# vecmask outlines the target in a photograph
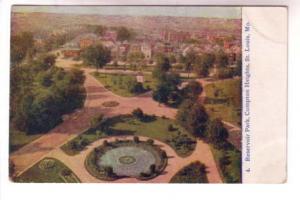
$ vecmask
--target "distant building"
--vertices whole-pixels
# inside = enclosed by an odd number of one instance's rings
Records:
[[[153,52],[152,49],[151,45],[147,44],[143,44],[141,47],[141,50],[144,55],[146,60],[150,60],[152,57]]]
[[[88,47],[94,44],[95,42],[95,40],[86,38],[87,39],[81,39],[79,43],[81,49],[87,48]]]
[[[81,50],[78,48],[75,48],[71,49],[66,49],[62,50],[62,52],[64,56],[64,57],[69,58],[69,57],[76,58],[80,56]]]

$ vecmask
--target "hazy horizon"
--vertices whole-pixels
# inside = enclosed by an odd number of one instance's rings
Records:
[[[54,6],[32,6],[14,5],[12,8],[12,12],[33,13],[41,12],[42,13],[70,14],[87,15],[102,15],[137,16],[159,16],[182,17],[193,17],[214,18],[237,19],[241,18],[241,7],[217,7],[195,6],[66,6],[62,5]]]

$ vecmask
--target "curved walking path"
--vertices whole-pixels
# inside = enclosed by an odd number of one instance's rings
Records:
[[[60,149],[51,152],[48,156],[61,160],[75,173],[82,182],[93,183],[100,183],[104,182],[113,183],[169,183],[171,179],[180,169],[194,161],[199,161],[205,164],[207,172],[207,176],[209,183],[222,183],[219,173],[211,152],[209,145],[200,140],[197,140],[197,144],[195,149],[191,155],[187,157],[183,158],[178,156],[174,150],[168,145],[160,141],[155,140],[155,144],[159,145],[163,150],[165,150],[169,158],[167,167],[162,174],[152,179],[145,181],[139,180],[135,178],[123,178],[113,181],[103,181],[98,179],[93,176],[86,170],[85,165],[85,160],[88,154],[95,148],[102,144],[105,139],[110,142],[115,141],[116,138],[121,139],[133,139],[133,136],[116,136],[113,137],[101,139],[89,145],[86,149],[82,151],[78,154],[74,156],[70,156],[66,154]],[[147,140],[149,137],[138,136],[142,140]]]
[[[78,135],[88,128],[91,118],[100,113],[103,113],[104,115],[109,117],[117,115],[130,113],[136,108],[141,107],[146,114],[154,114],[158,116],[165,116],[169,118],[175,118],[176,113],[176,109],[170,108],[163,105],[160,105],[152,99],[151,95],[143,95],[136,97],[122,97],[115,94],[108,90],[90,74],[91,70],[89,69],[82,69],[85,73],[86,78],[84,85],[87,95],[84,106],[83,108],[71,114],[59,125],[38,139],[10,154],[10,159],[14,162],[16,175],[19,175],[25,171],[43,158],[53,154],[54,155],[61,151],[59,147],[65,143]],[[209,167],[209,182],[221,182],[221,179],[211,153],[209,146],[201,141],[198,141],[197,146],[193,154],[189,157],[184,159],[184,162],[173,162],[170,158],[170,166],[174,166],[168,170],[170,175],[175,173],[186,164],[189,159],[193,160],[193,161],[201,159],[203,163]],[[75,173],[80,172],[79,166],[73,166],[71,160],[75,158],[68,156],[62,152],[59,155],[62,161],[67,163],[67,165],[71,164],[70,168],[74,169]],[[57,65],[65,68],[69,68],[76,64],[76,61],[57,58]],[[119,106],[111,108],[106,108],[101,105],[106,101],[115,101],[119,102]],[[170,180],[164,176],[160,176],[152,180],[159,181],[159,178],[166,178],[163,180]],[[174,151],[172,149],[168,150],[170,155],[174,155]],[[86,183],[85,179],[82,179],[82,174],[79,174],[80,178]],[[171,147],[164,147],[167,149]],[[87,182],[91,182],[88,179]],[[173,160],[180,161],[175,159]]]

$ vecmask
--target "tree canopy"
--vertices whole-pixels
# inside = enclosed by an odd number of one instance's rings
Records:
[[[190,132],[199,137],[205,137],[204,133],[209,116],[206,112],[205,108],[198,101],[194,101],[190,99],[188,99],[183,101],[183,102],[179,107],[176,117],[177,122],[180,124],[184,127]]]
[[[82,57],[84,62],[89,65],[95,66],[97,70],[100,68],[102,68],[106,64],[111,61],[111,51],[107,48],[100,44],[98,44],[96,45],[90,46],[86,48],[83,52],[81,56]]]

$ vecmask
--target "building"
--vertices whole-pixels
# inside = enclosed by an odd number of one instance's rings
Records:
[[[66,49],[62,50],[62,52],[64,56],[64,57],[68,58],[72,57],[73,58],[78,58],[80,56],[81,50],[78,48],[74,48],[72,49]]]
[[[87,48],[88,47],[94,44],[95,42],[95,40],[87,38],[83,38],[85,39],[81,39],[79,43],[81,49]]]
[[[152,49],[151,45],[147,44],[143,44],[141,47],[141,50],[144,55],[144,56],[146,60],[150,60],[152,57],[153,52]]]

